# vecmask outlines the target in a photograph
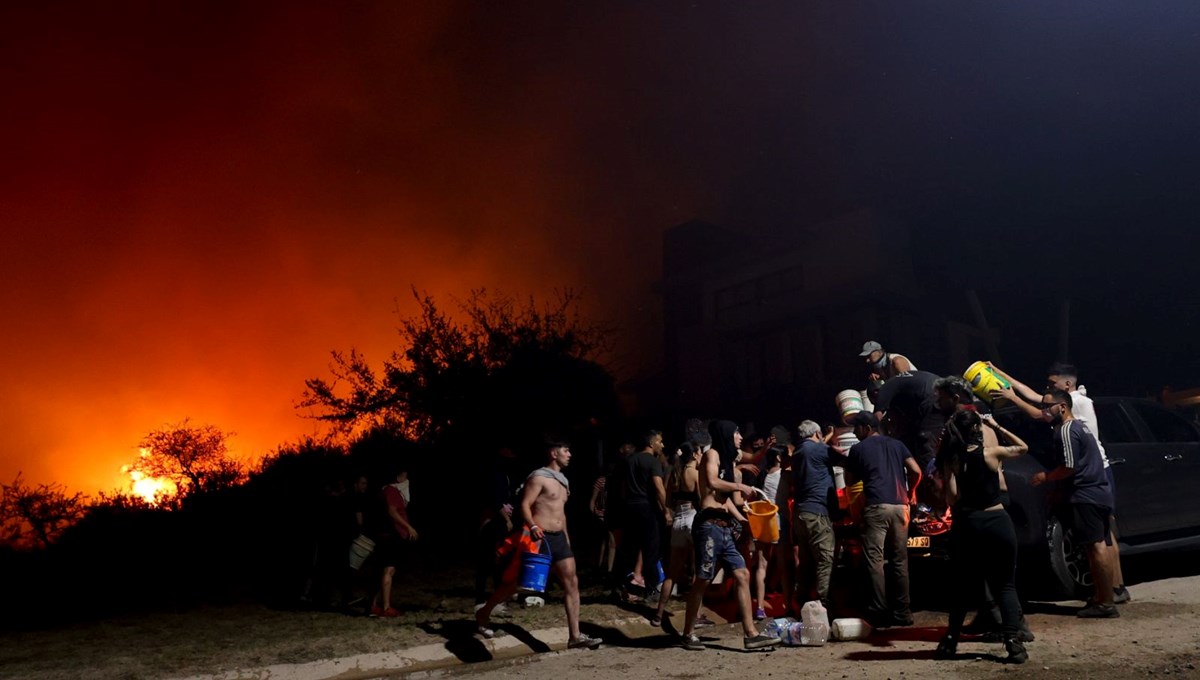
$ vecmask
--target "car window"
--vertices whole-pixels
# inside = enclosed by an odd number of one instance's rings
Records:
[[[1186,420],[1167,410],[1152,403],[1139,401],[1130,403],[1135,411],[1147,425],[1156,441],[1163,442],[1193,442],[1200,441],[1200,436],[1197,432]]]
[[[1135,428],[1117,402],[1095,402],[1096,416],[1101,435],[1102,443],[1107,444],[1135,443],[1140,441]]]

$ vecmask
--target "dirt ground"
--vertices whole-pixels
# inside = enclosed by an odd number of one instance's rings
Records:
[[[582,617],[586,632],[604,637],[606,646],[594,652],[549,652],[508,660],[454,666],[424,675],[459,675],[481,679],[519,677],[623,678],[788,677],[800,672],[820,677],[900,680],[918,675],[969,678],[1034,673],[1046,678],[1200,677],[1200,552],[1148,556],[1125,561],[1134,601],[1121,607],[1121,619],[1083,622],[1072,614],[1081,603],[1031,603],[1026,610],[1038,640],[1029,645],[1030,662],[1017,668],[994,661],[1004,653],[1000,645],[963,643],[960,661],[934,661],[932,651],[945,626],[946,614],[936,611],[917,611],[915,627],[876,634],[868,642],[832,643],[820,648],[782,648],[770,653],[744,654],[736,627],[719,627],[712,634],[712,648],[702,653],[676,649],[670,636],[641,622],[615,629],[611,622],[630,619],[632,612],[607,603],[598,587],[586,593]],[[447,573],[402,597],[400,604],[411,612],[399,619],[371,619],[319,612],[274,610],[259,606],[226,607],[119,618],[91,624],[0,635],[0,679],[45,680],[152,680],[286,663],[297,663],[432,644],[472,635],[469,573]],[[515,611],[509,622],[527,631],[563,626],[561,606],[553,600],[544,608]],[[677,614],[664,628],[682,620],[682,602],[671,603]]]
[[[1004,654],[1002,644],[960,643],[958,660],[934,660],[933,651],[944,630],[945,613],[918,612],[915,627],[878,632],[865,642],[832,642],[820,648],[779,648],[773,652],[743,652],[739,626],[724,626],[711,633],[710,650],[697,653],[674,648],[665,634],[628,638],[611,631],[608,637],[617,641],[598,650],[548,653],[511,661],[464,668],[451,673],[478,680],[519,677],[569,677],[579,680],[620,677],[624,680],[719,678],[788,678],[800,673],[810,677],[886,679],[891,680],[918,677],[951,677],[974,678],[1032,676],[1050,679],[1069,678],[1200,677],[1200,575],[1146,582],[1130,588],[1135,601],[1121,607],[1122,618],[1098,621],[1080,620],[1073,615],[1082,602],[1031,603],[1027,615],[1038,640],[1028,645],[1030,659],[1023,667],[998,663]]]
[[[474,632],[471,591],[472,571],[460,569],[421,577],[415,589],[397,588],[397,606],[406,612],[397,619],[375,619],[332,612],[276,609],[254,604],[206,607],[178,612],[129,615],[86,624],[0,634],[0,680],[151,680],[280,664],[299,663],[441,643]],[[510,616],[496,619],[531,631],[562,624],[562,606],[553,600],[548,606],[530,609],[512,608]],[[630,613],[606,601],[599,587],[585,592],[584,616],[593,621],[612,621],[628,617]]]

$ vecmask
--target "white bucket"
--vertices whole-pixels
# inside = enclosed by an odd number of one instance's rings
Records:
[[[349,554],[349,565],[351,569],[356,570],[360,569],[366,560],[372,553],[375,547],[375,542],[371,539],[364,535],[359,535],[351,544]]]
[[[829,628],[833,639],[843,641],[864,639],[871,634],[872,628],[869,623],[860,618],[840,618],[834,620]]]
[[[852,447],[860,442],[853,430],[847,430],[836,435],[834,441],[835,445],[842,450],[847,451]]]
[[[864,410],[862,395],[856,390],[843,390],[837,394],[836,399],[837,404],[840,411],[843,423],[847,423],[850,417]]]

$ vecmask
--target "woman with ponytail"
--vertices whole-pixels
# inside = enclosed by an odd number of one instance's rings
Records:
[[[946,425],[946,437],[937,460],[947,504],[953,511],[950,568],[954,575],[955,595],[952,600],[947,634],[939,644],[936,653],[939,658],[951,658],[956,654],[958,641],[967,610],[982,594],[985,581],[999,605],[1002,621],[1001,629],[1009,663],[1023,663],[1029,657],[1018,636],[1021,616],[1015,585],[1016,552],[1017,546],[1014,526],[1001,501],[1000,471],[1003,461],[1023,455],[1029,448],[1019,437],[1000,426],[990,417],[982,417],[974,411],[964,410],[955,413]],[[994,429],[1000,441],[1009,441],[1008,445],[985,446],[983,426]]]

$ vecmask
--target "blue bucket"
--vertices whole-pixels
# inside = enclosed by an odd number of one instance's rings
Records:
[[[519,590],[535,593],[544,593],[551,564],[551,556],[525,551],[522,555],[522,563],[519,584]]]

